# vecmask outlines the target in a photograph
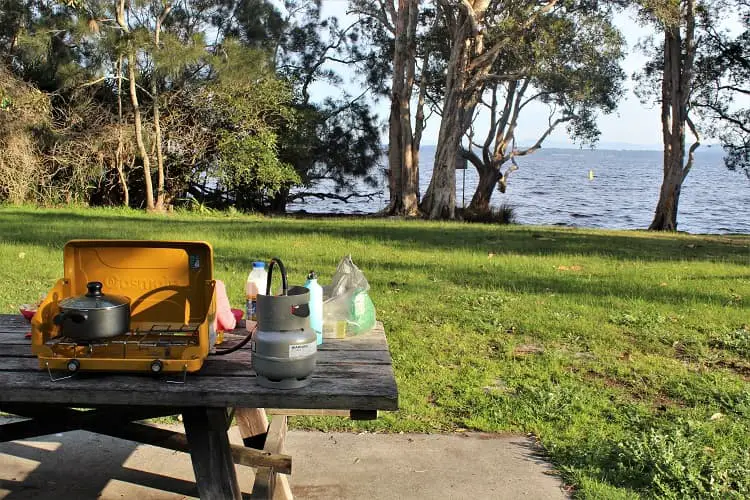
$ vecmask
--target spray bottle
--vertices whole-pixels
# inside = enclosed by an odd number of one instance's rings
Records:
[[[313,270],[308,275],[307,280],[304,285],[309,291],[310,326],[313,331],[315,331],[317,338],[317,345],[322,344],[323,340],[322,332],[323,326],[323,290],[317,281],[317,275]]]

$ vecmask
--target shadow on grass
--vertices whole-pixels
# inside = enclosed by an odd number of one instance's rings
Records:
[[[386,244],[395,249],[460,249],[499,254],[506,253],[529,255],[567,255],[598,256],[623,260],[652,261],[720,261],[739,264],[750,264],[750,238],[742,236],[728,237],[713,236],[689,237],[634,232],[630,234],[585,231],[581,230],[451,223],[446,224],[366,218],[326,219],[266,218],[198,218],[186,221],[184,217],[111,215],[104,211],[93,211],[89,214],[54,210],[0,209],[0,238],[5,241],[60,248],[71,238],[114,238],[149,239],[155,232],[163,239],[201,239],[230,238],[234,235],[268,238],[320,236]]]
[[[688,286],[677,288],[663,287],[656,280],[651,282],[640,280],[626,281],[621,279],[621,275],[599,276],[594,279],[590,279],[584,275],[562,273],[558,276],[543,276],[518,273],[489,278],[486,272],[469,270],[460,264],[456,265],[455,272],[446,274],[445,270],[431,265],[424,265],[420,268],[425,276],[442,276],[455,285],[477,291],[485,290],[489,293],[501,290],[511,294],[552,295],[568,295],[578,297],[583,305],[595,300],[605,300],[609,297],[627,298],[661,304],[678,305],[698,302],[718,306],[728,305],[732,298],[730,294],[718,290],[712,291],[697,290]],[[398,287],[405,292],[421,291],[428,294],[435,291],[435,287],[417,287],[409,283],[398,283]],[[413,266],[391,263],[388,267],[409,272],[414,270]],[[369,283],[374,286],[380,285],[387,289],[387,283],[378,283],[376,275]],[[737,278],[717,277],[717,281]]]
[[[543,275],[520,272],[504,273],[495,271],[491,274],[486,271],[471,268],[458,259],[451,264],[423,262],[418,265],[399,262],[397,254],[380,258],[373,256],[360,256],[355,262],[361,269],[370,271],[366,277],[375,291],[382,291],[397,288],[404,293],[418,294],[432,298],[440,286],[410,281],[407,277],[416,272],[425,279],[433,278],[449,282],[458,287],[481,293],[505,292],[516,295],[522,294],[547,296],[552,294],[573,296],[583,304],[587,304],[594,300],[605,300],[609,297],[625,298],[667,305],[683,305],[697,302],[719,306],[729,305],[733,297],[724,290],[713,290],[697,289],[692,285],[686,285],[684,277],[679,287],[662,286],[660,280],[624,280],[620,272],[591,278],[585,273],[575,273],[556,271]],[[223,256],[216,259],[229,267],[247,268],[251,266],[252,256]],[[717,282],[732,280],[750,280],[750,274],[745,275],[698,277],[700,281],[711,279]],[[380,269],[388,272],[372,272]]]

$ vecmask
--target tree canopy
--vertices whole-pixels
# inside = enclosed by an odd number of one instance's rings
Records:
[[[188,198],[216,206],[234,205],[245,210],[283,209],[292,186],[313,186],[322,179],[331,179],[339,186],[351,185],[355,178],[369,179],[381,156],[377,123],[367,104],[367,91],[353,97],[343,89],[349,84],[325,63],[334,60],[359,60],[368,56],[358,46],[358,26],[340,27],[336,18],[321,19],[319,1],[288,1],[282,7],[271,1],[145,2],[82,0],[73,2],[4,0],[0,5],[0,47],[8,85],[30,85],[49,95],[48,135],[28,137],[36,153],[26,161],[39,171],[67,166],[69,176],[86,180],[76,188],[75,199],[91,203],[118,203],[159,208],[166,203],[181,203]],[[341,89],[337,97],[313,100],[308,88],[323,83]],[[44,202],[38,188],[18,197]],[[80,149],[91,151],[97,162],[84,157]],[[76,127],[75,141],[67,132]]]

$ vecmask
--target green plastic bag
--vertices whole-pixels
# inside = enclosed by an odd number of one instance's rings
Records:
[[[356,335],[368,332],[375,326],[375,310],[374,305],[367,291],[363,290],[359,290],[353,296],[351,303],[350,313],[347,322],[347,327],[346,331],[347,335]]]

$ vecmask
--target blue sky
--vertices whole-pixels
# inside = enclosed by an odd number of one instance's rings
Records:
[[[661,149],[661,138],[659,110],[652,105],[643,105],[633,92],[633,82],[630,77],[643,66],[647,58],[635,49],[635,43],[652,33],[651,29],[640,26],[633,17],[627,14],[617,14],[615,22],[627,40],[627,55],[622,64],[627,77],[624,96],[615,112],[609,115],[600,116],[598,122],[601,133],[599,148],[613,147],[621,150],[630,147],[637,149]],[[548,113],[544,105],[538,104],[533,107],[529,105],[520,118],[517,131],[518,143],[525,144],[534,141],[546,129]],[[327,0],[323,2],[324,16],[335,15],[345,24],[347,0]],[[569,138],[564,128],[559,128],[550,136],[545,144],[549,147],[576,147]],[[439,117],[434,117],[429,121],[424,135],[423,144],[436,144],[439,127]],[[389,102],[382,100],[375,105],[375,111],[381,119],[386,119],[388,115]],[[331,90],[322,85],[312,88],[313,93],[323,97],[330,94]],[[351,78],[352,72],[344,68],[335,68],[346,78]],[[480,124],[477,128],[477,136],[481,138],[482,128]],[[351,88],[350,93],[359,94]]]

